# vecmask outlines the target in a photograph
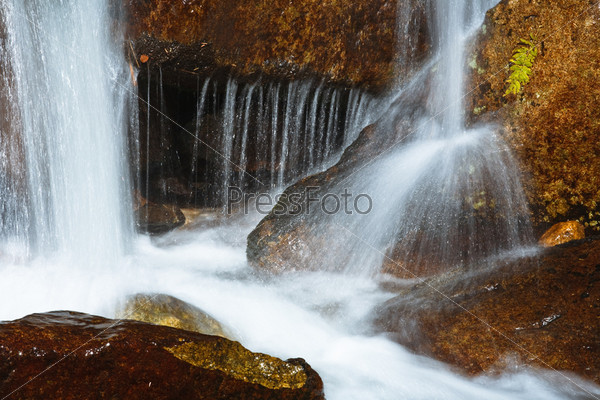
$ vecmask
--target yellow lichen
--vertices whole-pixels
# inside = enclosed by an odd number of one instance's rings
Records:
[[[307,376],[302,366],[289,363],[268,355],[260,353],[254,353],[246,349],[237,342],[228,341],[220,342],[196,343],[191,342],[165,349],[179,359],[197,367],[213,370],[218,370],[240,380],[255,384],[259,384],[270,389],[298,389],[303,387],[307,380]]]

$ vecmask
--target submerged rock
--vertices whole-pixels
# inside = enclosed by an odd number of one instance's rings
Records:
[[[135,219],[138,230],[141,232],[152,234],[160,234],[168,232],[177,228],[185,224],[185,216],[179,208],[173,205],[165,205],[148,202],[135,210]]]
[[[587,229],[595,231],[600,230],[600,192],[597,185],[600,172],[599,141],[600,129],[600,8],[588,1],[569,0],[541,1],[519,0],[504,0],[488,12],[484,23],[474,43],[468,62],[471,67],[468,98],[467,102],[471,121],[500,120],[503,134],[520,160],[520,166],[529,201],[533,209],[535,222],[541,225],[541,232],[553,223],[571,218],[582,221]],[[539,53],[533,64],[529,81],[518,95],[503,96],[508,87],[509,63],[514,49],[518,47],[521,39],[529,39],[532,34]]]
[[[233,340],[233,335],[216,320],[212,317],[200,309],[192,305],[174,297],[162,294],[137,294],[128,298],[124,305],[117,312],[116,317],[119,318],[134,320],[191,331],[209,335],[214,335]]]
[[[131,321],[116,321],[86,314],[63,311],[41,314],[34,314],[15,321],[0,323],[0,397],[11,396],[15,398],[38,399],[124,398],[133,399],[324,399],[322,381],[313,369],[301,359],[282,360],[263,354],[250,352],[239,344],[217,336],[209,336],[167,327]]]
[[[576,240],[579,240],[585,238],[585,233],[583,225],[577,221],[566,221],[554,225],[546,231],[539,241],[540,246],[550,247]]]
[[[512,259],[490,264],[487,268],[470,274],[455,273],[428,280],[405,290],[377,310],[375,324],[378,329],[389,333],[394,339],[418,353],[429,355],[450,364],[470,374],[489,372],[509,366],[512,362],[523,363],[543,368],[574,372],[600,384],[600,238],[596,237],[546,249],[531,257]]]

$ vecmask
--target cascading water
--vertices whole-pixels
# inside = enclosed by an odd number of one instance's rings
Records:
[[[343,149],[357,137],[361,129],[371,121],[379,100],[359,89],[347,89],[334,87],[308,79],[288,82],[270,82],[263,77],[249,82],[232,77],[210,77],[198,82],[196,93],[196,111],[181,116],[178,123],[188,131],[173,132],[173,126],[162,126],[163,117],[148,122],[155,132],[158,128],[162,138],[169,129],[183,145],[177,145],[179,153],[192,153],[181,156],[180,164],[174,169],[190,171],[184,174],[188,179],[192,199],[179,199],[179,203],[190,203],[196,206],[203,206],[202,200],[212,199],[211,207],[227,205],[228,187],[235,187],[245,191],[265,192],[285,185],[312,172],[333,164]],[[158,76],[157,98],[153,95],[150,102],[163,113],[168,113],[170,102],[177,102],[179,98],[172,96],[165,101],[162,91],[162,82]],[[155,143],[162,142],[162,148],[169,148],[168,144],[154,138]],[[145,165],[146,172],[152,169]]]
[[[27,247],[33,255],[56,254],[84,264],[114,264],[123,253],[132,233],[128,191],[130,183],[125,146],[128,97],[121,84],[128,83],[128,70],[118,53],[117,38],[111,37],[108,7],[104,1],[80,3],[76,1],[2,1],[2,21],[6,34],[3,44],[2,70],[4,75],[4,94],[8,104],[4,120],[10,118],[10,125],[3,127],[2,138],[19,144],[22,148],[22,164],[16,163],[4,168],[23,169],[20,177],[23,181],[20,201],[27,204],[26,212],[12,210],[19,217],[17,230],[3,234],[15,235],[28,240]],[[2,196],[15,195],[3,188]]]
[[[4,0],[0,3],[6,34],[2,43],[2,119],[0,141],[3,173],[0,177],[2,240],[6,243],[31,240],[39,255],[34,260],[10,258],[5,245],[0,252],[0,319],[15,319],[30,313],[58,309],[67,309],[114,317],[115,306],[127,295],[142,292],[158,292],[176,296],[201,308],[231,328],[245,347],[284,358],[303,356],[322,377],[328,400],[448,399],[544,399],[581,398],[582,394],[600,396],[600,390],[592,384],[545,371],[523,370],[516,374],[470,379],[454,374],[449,368],[424,357],[415,356],[385,337],[370,336],[365,323],[374,307],[392,297],[373,280],[350,274],[320,272],[267,276],[257,274],[246,264],[245,238],[259,218],[231,218],[219,226],[198,224],[196,229],[180,231],[152,240],[142,236],[133,241],[131,254],[123,256],[123,243],[132,229],[122,210],[127,209],[127,176],[121,168],[124,159],[125,95],[117,82],[130,83],[122,58],[111,46],[106,2],[94,1],[21,2]],[[470,159],[484,149],[481,140],[492,137],[489,130],[465,131],[459,121],[460,134],[440,134],[447,122],[423,120],[407,148],[382,158],[382,164],[397,172],[398,162],[408,170],[415,167],[411,160],[424,165],[436,162],[435,155],[446,155],[449,162],[464,157]],[[287,157],[290,161],[300,143],[327,143],[329,125],[352,125],[350,114],[368,118],[355,92],[345,107],[332,104],[343,96],[322,85],[313,85],[308,95],[295,95],[304,106],[300,123],[308,126],[300,137],[289,138]],[[256,136],[266,143],[262,151],[274,160],[279,157],[282,142],[277,139],[286,114],[292,111],[282,100],[289,97],[281,82],[253,86],[237,85],[235,124],[254,113],[249,98],[258,105],[261,127]],[[199,83],[198,116],[214,106],[210,96],[216,92],[212,82]],[[301,154],[310,166],[317,166],[324,148],[310,145]],[[241,155],[254,130],[251,123],[248,129],[235,130]],[[346,122],[329,123],[325,112],[346,109]],[[115,258],[118,269],[90,268],[90,264],[105,263]],[[404,177],[408,183],[422,178],[419,168]],[[431,180],[432,185],[450,177],[450,172]],[[294,113],[286,120],[289,127],[296,125]],[[67,254],[73,262],[63,263],[58,256]],[[470,3],[445,1],[468,9]],[[488,166],[490,171],[501,170],[501,163]],[[463,176],[473,175],[468,162]],[[89,249],[88,239],[102,250]],[[72,212],[53,209],[67,206]],[[432,93],[430,107],[437,103]]]
[[[293,269],[300,263],[311,269],[349,272],[365,275],[377,275],[385,262],[385,270],[407,278],[429,275],[459,265],[468,268],[474,261],[527,244],[530,229],[527,220],[527,205],[513,160],[508,149],[490,126],[465,128],[463,102],[464,49],[466,41],[480,24],[485,10],[493,5],[495,1],[432,0],[427,2],[433,53],[430,61],[392,96],[391,105],[376,124],[376,132],[370,142],[386,137],[391,139],[362,163],[345,164],[337,168],[343,170],[335,184],[329,184],[314,197],[323,201],[323,207],[307,215],[302,222],[310,233],[303,244],[310,258],[289,260]],[[330,236],[340,240],[329,241]]]

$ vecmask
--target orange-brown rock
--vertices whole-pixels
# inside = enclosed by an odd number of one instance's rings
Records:
[[[214,0],[149,0],[123,0],[129,16],[129,35],[135,39],[137,53],[147,55],[150,64],[168,64],[187,74],[206,73],[219,68],[228,68],[243,76],[257,72],[276,76],[295,77],[305,73],[326,78],[333,82],[378,89],[386,88],[395,77],[396,72],[409,71],[395,71],[397,43],[403,43],[402,50],[408,60],[422,58],[429,48],[428,27],[424,16],[425,6],[421,0],[409,0],[400,3],[412,40],[402,41],[397,32],[397,2],[386,0],[329,1],[309,0],[291,1],[283,0],[262,1]]]
[[[523,181],[534,212],[534,222],[550,224],[567,219],[580,219],[588,229],[597,231],[600,227],[600,192],[599,188],[600,166],[600,17],[600,9],[595,2],[572,0],[503,0],[488,13],[467,62],[471,68],[469,89],[473,90],[467,102],[472,120],[485,119],[501,120],[503,133],[520,160]],[[539,54],[533,64],[530,81],[518,95],[503,96],[507,88],[511,55],[521,39],[528,39],[530,34],[534,34]]]
[[[223,338],[134,321],[120,321],[79,313],[62,311],[42,314],[34,314],[15,321],[0,323],[0,397],[22,399],[246,399],[323,399],[322,380],[302,359],[281,360],[264,354],[250,352],[238,343]]]
[[[467,373],[474,374],[500,370],[512,361],[560,371],[572,371],[600,384],[600,238],[596,237],[541,250],[533,256],[490,263],[486,267],[470,273],[458,271],[427,280],[408,289],[402,289],[398,296],[379,307],[375,325],[417,353],[426,354],[450,364]]]
[[[540,246],[550,247],[576,240],[585,238],[585,231],[583,225],[577,221],[566,221],[554,225],[543,234],[539,241]]]

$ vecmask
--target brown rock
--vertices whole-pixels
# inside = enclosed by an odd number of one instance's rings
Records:
[[[537,0],[504,0],[487,13],[484,25],[475,41],[473,51],[468,61],[472,68],[469,87],[473,90],[466,103],[472,120],[501,119],[503,127],[503,133],[520,160],[522,176],[533,211],[535,222],[551,224],[563,220],[584,218],[584,225],[598,231],[600,227],[600,192],[597,187],[600,174],[599,140],[600,132],[600,46],[600,8],[591,2],[572,0],[541,1]],[[519,95],[502,96],[507,89],[508,67],[512,52],[522,38],[528,39],[530,34],[536,35],[539,54],[534,63],[530,80]]]
[[[168,232],[185,224],[185,216],[178,207],[171,205],[163,205],[150,202],[147,202],[143,205],[138,207],[135,211],[135,218],[137,227],[139,231],[151,234],[160,234]]]
[[[260,73],[280,77],[295,78],[305,74],[326,78],[331,82],[340,83],[380,90],[394,81],[396,71],[404,75],[411,71],[409,64],[424,57],[430,47],[424,2],[417,0],[400,2],[381,0],[359,0],[351,2],[324,2],[317,0],[304,0],[291,2],[284,0],[265,2],[229,0],[202,0],[180,1],[154,0],[124,0],[130,23],[129,32],[135,43],[135,53],[148,55],[152,68],[162,67],[163,71],[178,71],[181,79],[191,79],[196,84],[196,73],[205,75],[224,68],[241,75]],[[409,28],[402,34],[411,36],[400,38],[396,27],[399,13]],[[408,62],[397,63],[397,43],[403,43],[401,53]],[[394,71],[397,64],[403,70]]]
[[[543,234],[539,241],[540,246],[550,247],[576,240],[585,238],[585,233],[583,225],[577,221],[566,221],[554,225]]]
[[[252,353],[238,343],[214,336],[208,336],[172,328],[131,321],[119,321],[78,313],[62,311],[42,314],[34,314],[19,320],[0,323],[0,396],[28,399],[90,399],[94,398],[133,399],[323,399],[322,382],[316,373],[301,359],[283,361],[264,354]]]
[[[425,281],[401,292],[398,296],[384,304],[377,312],[375,325],[417,353],[426,354],[455,366],[460,370],[472,374],[494,371],[516,359],[521,363],[562,371],[572,371],[600,384],[600,238],[596,237],[543,250],[534,256],[491,263],[484,269],[470,273],[459,271]]]

